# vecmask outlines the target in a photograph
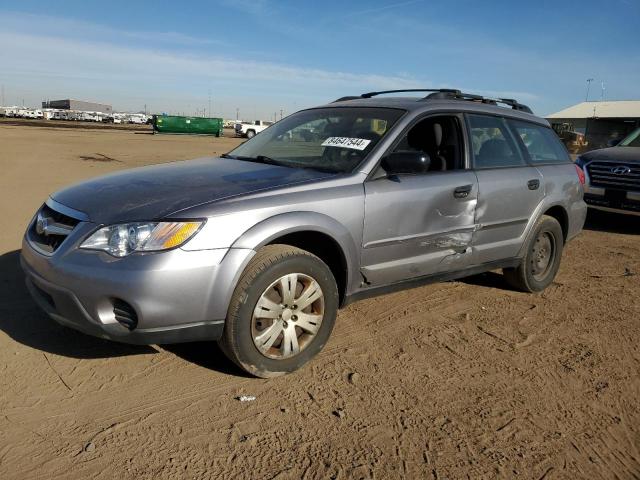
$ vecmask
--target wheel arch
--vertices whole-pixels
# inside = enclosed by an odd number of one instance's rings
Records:
[[[541,203],[531,217],[522,235],[522,243],[518,254],[518,258],[523,256],[527,245],[534,231],[534,227],[542,216],[547,215],[556,219],[560,224],[563,235],[563,243],[567,241],[569,230],[569,216],[566,208],[563,204],[558,202],[559,203]]]
[[[569,218],[568,213],[564,207],[564,206],[557,204],[546,209],[542,214],[555,218],[559,223],[561,227],[563,235],[563,241],[566,242],[567,240],[569,228]]]
[[[347,228],[336,220],[326,215],[314,212],[292,212],[274,216],[262,221],[248,230],[233,244],[232,248],[248,248],[256,251],[263,246],[281,243],[297,247],[310,252],[322,259],[328,266],[334,275],[339,290],[340,305],[353,288],[354,274],[359,269],[359,256],[355,241]]]

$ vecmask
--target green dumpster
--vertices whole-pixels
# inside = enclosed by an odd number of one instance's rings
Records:
[[[223,118],[217,118],[192,117],[182,116],[154,115],[152,118],[152,124],[154,133],[189,134],[212,135],[219,137],[223,132]]]

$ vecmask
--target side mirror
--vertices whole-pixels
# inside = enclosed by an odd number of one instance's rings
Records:
[[[620,143],[621,139],[619,138],[615,138],[617,139],[612,139],[607,142],[607,146],[609,147],[613,147],[617,146]]]
[[[415,151],[396,151],[398,152],[393,152],[383,159],[382,166],[388,175],[409,174],[418,174],[427,172],[430,166],[431,160],[427,153]]]

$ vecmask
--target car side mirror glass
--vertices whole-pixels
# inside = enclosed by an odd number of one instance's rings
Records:
[[[424,152],[414,151],[398,151],[393,152],[383,159],[382,166],[388,175],[411,174],[418,174],[427,172],[429,169],[431,161],[429,155]]]

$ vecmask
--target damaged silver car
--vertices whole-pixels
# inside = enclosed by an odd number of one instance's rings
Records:
[[[104,338],[129,343],[165,343],[216,339],[231,360],[255,376],[268,377],[293,372],[322,350],[334,326],[338,309],[357,299],[501,268],[512,287],[529,292],[540,292],[552,282],[559,267],[564,245],[581,231],[586,213],[583,192],[584,175],[545,121],[515,100],[485,98],[452,90],[410,90],[411,96],[398,96],[398,91],[369,93],[298,112],[273,125],[222,157],[172,163],[118,172],[75,185],[51,195],[27,227],[22,248],[22,263],[30,292],[39,305],[58,323]]]

